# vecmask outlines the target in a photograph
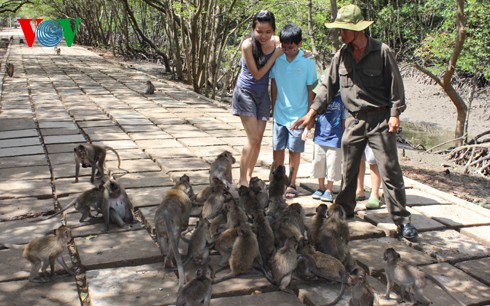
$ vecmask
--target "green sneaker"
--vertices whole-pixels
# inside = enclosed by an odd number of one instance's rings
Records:
[[[380,200],[376,198],[372,197],[371,196],[365,205],[365,207],[368,209],[376,209],[380,208]]]

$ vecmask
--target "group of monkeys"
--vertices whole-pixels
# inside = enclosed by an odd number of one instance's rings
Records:
[[[306,281],[323,280],[338,282],[341,286],[339,295],[327,305],[334,305],[341,299],[347,283],[353,289],[349,305],[373,305],[377,302],[373,288],[368,283],[365,271],[356,264],[349,251],[349,231],[343,208],[336,204],[318,206],[310,226],[305,226],[305,214],[302,206],[297,203],[287,205],[284,195],[290,180],[284,166],[272,164],[269,176],[269,185],[256,176],[252,178],[248,187],[240,186],[237,191],[232,179],[232,169],[235,159],[230,152],[225,151],[216,157],[209,169],[209,185],[195,195],[188,175],[181,176],[174,186],[165,192],[154,217],[156,236],[164,261],[164,267],[178,273],[178,291],[176,305],[209,305],[212,293],[212,285],[238,276],[260,274],[284,292],[294,293],[288,286],[293,278]],[[72,206],[82,214],[79,222],[98,219],[91,215],[91,209],[103,215],[106,231],[112,222],[123,228],[134,222],[131,204],[122,186],[113,179],[109,179],[98,186],[86,191],[52,217]],[[388,248],[384,254],[387,287],[385,296],[388,300],[395,283],[401,288],[401,299],[407,292],[412,303],[431,303],[422,293],[428,277],[451,296],[460,305],[466,305],[455,297],[435,278],[404,262],[393,248]],[[68,228],[64,225],[56,230],[56,236],[36,238],[25,247],[23,256],[33,263],[29,280],[36,282],[49,281],[53,276],[55,258],[70,274],[74,274],[65,264],[62,255],[67,243],[71,239]],[[104,177],[104,163],[107,150],[115,151],[120,164],[119,154],[111,147],[85,144],[75,147],[76,175],[77,182],[80,166],[92,168],[91,183],[97,170]],[[189,229],[190,210],[196,207],[200,208],[199,220],[193,230]],[[178,248],[180,239],[186,241],[188,246],[186,255],[182,257]],[[219,263],[211,264],[212,253],[218,253]],[[215,274],[229,268],[229,273],[215,279]],[[52,268],[50,278],[45,274],[48,262]],[[189,239],[184,236],[192,231]]]

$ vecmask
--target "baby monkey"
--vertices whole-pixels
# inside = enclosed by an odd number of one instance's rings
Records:
[[[154,94],[156,89],[152,82],[149,79],[146,83],[147,87],[145,91],[145,94]]]
[[[63,254],[67,244],[71,241],[70,229],[62,224],[55,232],[55,236],[48,236],[35,238],[24,248],[23,257],[30,261],[32,265],[29,281],[34,282],[47,282],[53,280],[54,272],[55,258],[61,266],[70,274],[74,276],[74,272],[68,268],[63,258]],[[51,270],[49,279],[46,274],[46,270],[49,263]],[[42,273],[39,274],[40,267]]]
[[[402,261],[399,253],[392,248],[386,248],[383,259],[386,261],[385,271],[387,280],[386,299],[390,299],[390,293],[392,290],[395,283],[401,288],[401,298],[403,299],[405,292],[408,292],[411,300],[414,305],[419,302],[425,304],[430,304],[431,302],[428,298],[423,295],[423,290],[427,283],[427,278],[431,280],[448,294],[453,299],[457,302],[458,305],[465,305],[453,295],[450,292],[443,284],[434,277],[421,271],[419,268]]]
[[[61,53],[61,48],[56,46],[54,49],[54,50],[56,54],[56,55],[60,55]]]
[[[373,289],[368,283],[365,270],[359,267],[355,267],[350,273],[347,280],[348,284],[353,287],[352,288],[351,298],[349,302],[349,306],[370,306],[374,305],[375,298],[375,294]]]

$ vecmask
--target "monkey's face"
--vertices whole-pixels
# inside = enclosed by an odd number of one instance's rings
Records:
[[[256,177],[252,177],[250,181],[250,188],[256,193],[260,192],[266,189],[265,182],[260,179],[261,178]]]
[[[400,258],[399,252],[398,254],[393,248],[387,248],[384,253],[383,258],[384,260],[388,262],[392,262],[399,258]]]
[[[120,186],[116,183],[112,181],[110,181],[109,186],[109,190],[108,188],[109,194],[109,196],[112,198],[118,198],[121,194],[121,190]]]
[[[233,157],[231,152],[227,151],[225,151],[221,153],[218,157],[218,159],[224,158],[224,159],[229,161],[232,164],[234,164],[236,161],[234,157]]]
[[[365,271],[360,268],[354,268],[350,273],[347,279],[347,282],[349,286],[353,286],[357,284],[358,283],[364,283],[365,281],[366,275]]]

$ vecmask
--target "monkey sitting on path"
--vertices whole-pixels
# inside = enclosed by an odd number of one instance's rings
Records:
[[[74,272],[68,268],[63,258],[63,252],[65,251],[66,245],[71,241],[70,231],[68,227],[61,225],[55,232],[56,236],[50,236],[34,238],[24,249],[23,253],[23,257],[29,260],[32,265],[29,281],[34,282],[47,282],[53,279],[55,260],[70,274],[74,276]],[[46,270],[49,263],[51,270],[49,279],[46,274]],[[39,274],[40,267],[42,274]]]
[[[105,226],[105,230],[108,231],[110,223],[115,223],[121,228],[134,222],[134,218],[132,210],[133,206],[130,201],[124,189],[118,182],[113,179],[109,179],[104,185],[104,198],[102,202],[101,210],[103,217]]]
[[[152,82],[149,79],[146,83],[147,88],[146,86],[145,94],[154,94],[156,89]]]
[[[349,302],[349,306],[373,306],[375,299],[375,295],[374,290],[369,284],[366,277],[366,273],[361,267],[355,267],[350,273],[347,280],[348,285],[352,286],[351,298]]]
[[[98,170],[100,176],[103,177],[104,175],[104,166],[107,150],[111,150],[116,154],[118,161],[118,168],[120,169],[121,160],[119,154],[111,147],[103,145],[87,144],[81,144],[74,148],[74,153],[76,166],[75,171],[75,182],[78,182],[79,172],[81,164],[83,168],[90,167],[92,168],[90,183],[94,182],[95,171]]]
[[[211,187],[216,181],[217,178],[222,181],[228,189],[231,189],[233,184],[232,179],[232,166],[236,161],[231,152],[227,151],[223,151],[222,153],[218,155],[211,165],[209,172],[209,179]]]
[[[460,305],[466,305],[456,298],[441,282],[431,275],[425,273],[418,268],[402,261],[399,253],[392,248],[387,248],[384,253],[383,259],[386,261],[385,271],[387,280],[386,299],[390,299],[390,293],[392,290],[395,283],[401,288],[401,300],[408,291],[411,301],[414,305],[419,302],[425,304],[430,304],[431,302],[428,298],[423,295],[423,290],[426,285],[426,280],[427,278],[431,280],[448,294],[453,299]]]
[[[209,266],[202,268],[198,268],[196,272],[196,277],[188,283],[180,290],[179,290],[176,302],[176,306],[195,306],[199,305],[208,306],[212,295],[212,281],[214,277],[212,268]]]

